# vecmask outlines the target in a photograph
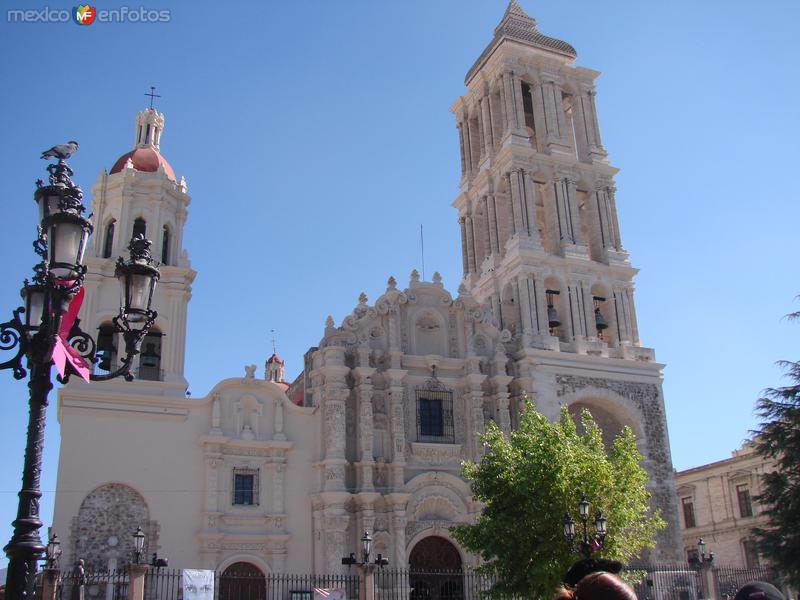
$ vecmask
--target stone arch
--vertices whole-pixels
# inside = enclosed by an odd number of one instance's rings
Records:
[[[447,330],[445,321],[442,315],[436,310],[429,309],[420,311],[414,315],[412,329],[415,354],[420,355],[432,355],[447,356],[446,350]]]
[[[242,598],[249,600],[266,600],[267,594],[266,572],[253,562],[253,557],[247,557],[240,560],[230,562],[222,571],[219,577],[219,600],[238,600]]]
[[[614,437],[622,431],[623,427],[628,426],[633,432],[637,440],[637,445],[640,451],[645,455],[645,440],[642,425],[637,411],[631,407],[626,406],[627,403],[620,398],[612,398],[613,393],[601,394],[581,395],[568,402],[569,413],[578,420],[581,411],[585,408],[591,413],[593,418],[603,431],[603,440],[607,450],[610,450]]]
[[[71,535],[71,555],[73,559],[84,558],[86,570],[106,570],[112,560],[118,570],[130,563],[133,557],[134,547],[132,535],[139,526],[145,534],[143,554],[146,556],[158,549],[158,524],[150,519],[148,506],[143,496],[131,486],[118,482],[109,482],[99,486],[88,493],[82,502],[77,514],[73,519]]]
[[[449,537],[438,533],[434,535],[427,535],[415,541],[409,552],[409,584],[412,589],[411,600],[461,600],[464,596],[464,582],[462,573],[464,560],[458,545],[452,542]]]
[[[273,572],[271,566],[262,558],[258,556],[250,554],[238,553],[229,556],[219,562],[216,570],[221,573],[223,572],[236,563],[247,563],[251,564],[260,571],[265,574]]]

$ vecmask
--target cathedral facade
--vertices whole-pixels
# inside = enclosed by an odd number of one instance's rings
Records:
[[[596,71],[575,66],[576,52],[568,43],[540,34],[534,21],[512,0],[488,46],[467,74],[465,92],[451,107],[458,128],[462,170],[460,192],[454,201],[461,233],[464,278],[455,295],[445,289],[438,274],[426,282],[413,270],[406,285],[389,278],[385,292],[372,302],[365,295],[338,324],[329,316],[320,343],[305,354],[303,371],[291,385],[284,381],[282,358],[272,355],[262,376],[250,365],[242,376],[221,380],[205,398],[185,398],[184,356],[187,308],[194,274],[181,240],[190,200],[184,178],[177,178],[160,152],[164,116],[151,108],[137,115],[133,150],[122,156],[92,189],[96,231],[87,255],[86,299],[80,312],[84,330],[97,332],[101,371],[115,368],[119,344],[109,322],[119,309],[113,261],[133,232],[146,234],[163,266],[155,303],[160,316],[143,344],[134,382],[71,383],[59,392],[58,414],[62,438],[53,528],[64,542],[66,564],[82,557],[90,568],[120,568],[133,553],[131,533],[140,526],[146,535],[146,551],[170,558],[170,566],[224,570],[245,563],[264,572],[338,572],[365,529],[374,534],[374,552],[389,556],[393,567],[453,568],[477,562],[449,536],[451,525],[472,521],[480,511],[460,470],[462,459],[480,460],[482,448],[477,436],[491,419],[506,433],[515,428],[525,395],[552,419],[565,404],[573,413],[587,407],[609,437],[629,425],[639,440],[654,505],[669,523],[652,555],[655,560],[679,559],[681,543],[659,365],[652,349],[640,346],[633,295],[634,269],[620,240],[612,168],[602,145],[594,101]]]

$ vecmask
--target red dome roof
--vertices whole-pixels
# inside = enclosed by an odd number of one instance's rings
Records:
[[[110,174],[121,172],[125,167],[127,160],[132,159],[134,170],[145,172],[156,172],[161,164],[164,169],[168,178],[173,181],[176,181],[173,169],[166,160],[162,157],[158,151],[149,146],[137,148],[121,156],[110,170]]]
[[[268,358],[267,363],[268,364],[278,361],[276,362],[283,364],[284,362],[282,358],[281,360],[281,357],[275,353],[273,353],[273,355]]]

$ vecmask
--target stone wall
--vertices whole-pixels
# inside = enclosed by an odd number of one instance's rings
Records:
[[[158,530],[156,523],[149,520],[149,512],[147,504],[141,495],[131,487],[118,483],[109,483],[101,486],[90,492],[85,498],[72,524],[72,549],[71,556],[73,560],[84,559],[86,570],[99,570],[109,568],[121,568],[132,561],[134,549],[133,534],[140,526],[146,535],[143,558],[148,559],[148,553],[156,551]]]
[[[667,527],[658,535],[657,546],[652,553],[652,558],[656,560],[678,560],[682,557],[680,527],[675,492],[675,486],[665,411],[660,386],[656,384],[615,380],[603,378],[556,374],[557,396],[573,395],[594,390],[600,390],[610,392],[627,401],[640,416],[642,429],[646,443],[644,465],[650,477],[651,506],[660,511],[662,516],[667,523]]]

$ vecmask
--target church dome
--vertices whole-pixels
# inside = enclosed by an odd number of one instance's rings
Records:
[[[112,174],[120,172],[124,169],[129,158],[132,162],[134,170],[145,172],[156,172],[161,165],[170,180],[176,181],[175,175],[171,166],[155,148],[151,146],[145,146],[143,147],[138,147],[133,150],[122,155],[115,163],[109,172]]]
[[[284,360],[276,353],[273,353],[269,358],[266,363],[268,365],[276,362],[280,364],[284,364]]]

